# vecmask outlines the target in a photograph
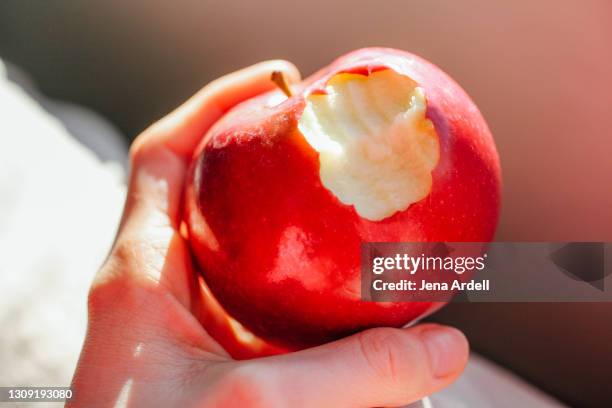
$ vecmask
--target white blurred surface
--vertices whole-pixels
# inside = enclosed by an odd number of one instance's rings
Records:
[[[93,276],[109,250],[122,207],[124,192],[120,167],[104,165],[89,151],[74,141],[61,124],[17,86],[6,79],[4,66],[0,61],[0,328],[0,385],[51,385],[64,386],[69,384],[83,338],[86,324],[85,304],[88,287]]]
[[[477,354],[472,353],[467,368],[461,377],[453,384],[447,388],[429,397],[430,407],[425,404],[423,408],[472,408],[476,407],[515,408],[543,408],[564,407],[559,402],[514,375]]]

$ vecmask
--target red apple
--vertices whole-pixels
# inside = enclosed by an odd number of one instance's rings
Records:
[[[480,112],[461,87],[437,67],[413,54],[393,49],[371,48],[351,52],[296,86],[291,97],[275,90],[236,106],[210,130],[195,153],[185,196],[185,220],[193,253],[210,290],[229,314],[252,332],[274,345],[294,349],[320,344],[374,326],[403,326],[442,306],[432,302],[373,303],[360,299],[360,244],[364,242],[491,241],[497,224],[500,200],[500,165],[493,139]]]

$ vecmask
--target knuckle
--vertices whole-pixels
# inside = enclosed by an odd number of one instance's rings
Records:
[[[147,279],[140,279],[137,271],[142,268],[142,261],[136,246],[129,239],[121,238],[113,247],[105,263],[95,277],[88,294],[87,303],[90,317],[98,316],[106,314],[113,310],[124,309],[125,304],[137,301],[143,297],[143,292],[147,292],[148,284]]]
[[[144,141],[147,137],[148,135],[146,130],[145,132],[136,137],[130,146],[129,151],[129,157],[132,162],[133,162],[138,159],[141,155],[143,150]]]
[[[99,274],[104,274],[103,278],[96,277],[88,293],[87,302],[89,319],[98,321],[99,319],[109,315],[112,311],[117,310],[116,304],[118,299],[125,299],[125,294],[126,290],[122,280],[115,274],[112,271],[108,272],[104,267]]]
[[[129,157],[132,162],[138,161],[138,160],[147,155],[148,152],[155,148],[160,137],[166,132],[165,128],[167,127],[164,119],[160,119],[152,124],[134,139],[129,149]]]
[[[406,381],[410,380],[409,376],[410,369],[416,361],[415,356],[422,355],[422,351],[419,346],[418,341],[412,339],[408,334],[397,329],[383,328],[378,328],[365,331],[359,334],[358,339],[359,351],[366,364],[380,381],[392,387],[396,387],[405,385]]]

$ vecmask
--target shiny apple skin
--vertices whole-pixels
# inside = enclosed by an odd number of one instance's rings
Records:
[[[263,95],[235,107],[210,130],[195,153],[185,193],[185,219],[194,256],[209,287],[228,313],[254,333],[269,342],[290,349],[297,349],[323,343],[375,326],[402,326],[438,309],[442,304],[422,302],[373,303],[360,300],[360,244],[364,242],[490,241],[494,234],[499,214],[501,181],[499,159],[492,136],[479,110],[459,85],[437,67],[413,54],[393,49],[369,48],[347,54],[294,88],[294,96],[271,108],[269,100],[279,97],[278,91]],[[441,158],[433,172],[433,187],[426,198],[381,221],[374,222],[361,218],[352,206],[343,205],[320,181],[318,154],[306,141],[296,126],[305,104],[304,97],[312,92],[321,92],[332,75],[342,72],[367,73],[389,68],[410,77],[424,89],[427,102],[427,116],[433,123],[439,137]]]

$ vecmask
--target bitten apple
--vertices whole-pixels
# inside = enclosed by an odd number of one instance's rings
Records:
[[[500,165],[493,139],[480,112],[461,87],[437,67],[413,54],[393,49],[369,48],[349,53],[294,87],[288,97],[278,90],[260,96],[234,107],[206,134],[194,156],[185,195],[185,221],[193,254],[211,291],[228,313],[246,328],[272,344],[293,349],[319,344],[374,326],[402,326],[429,313],[442,305],[430,302],[373,303],[360,299],[360,244],[364,242],[491,241],[497,224],[500,200]]]

